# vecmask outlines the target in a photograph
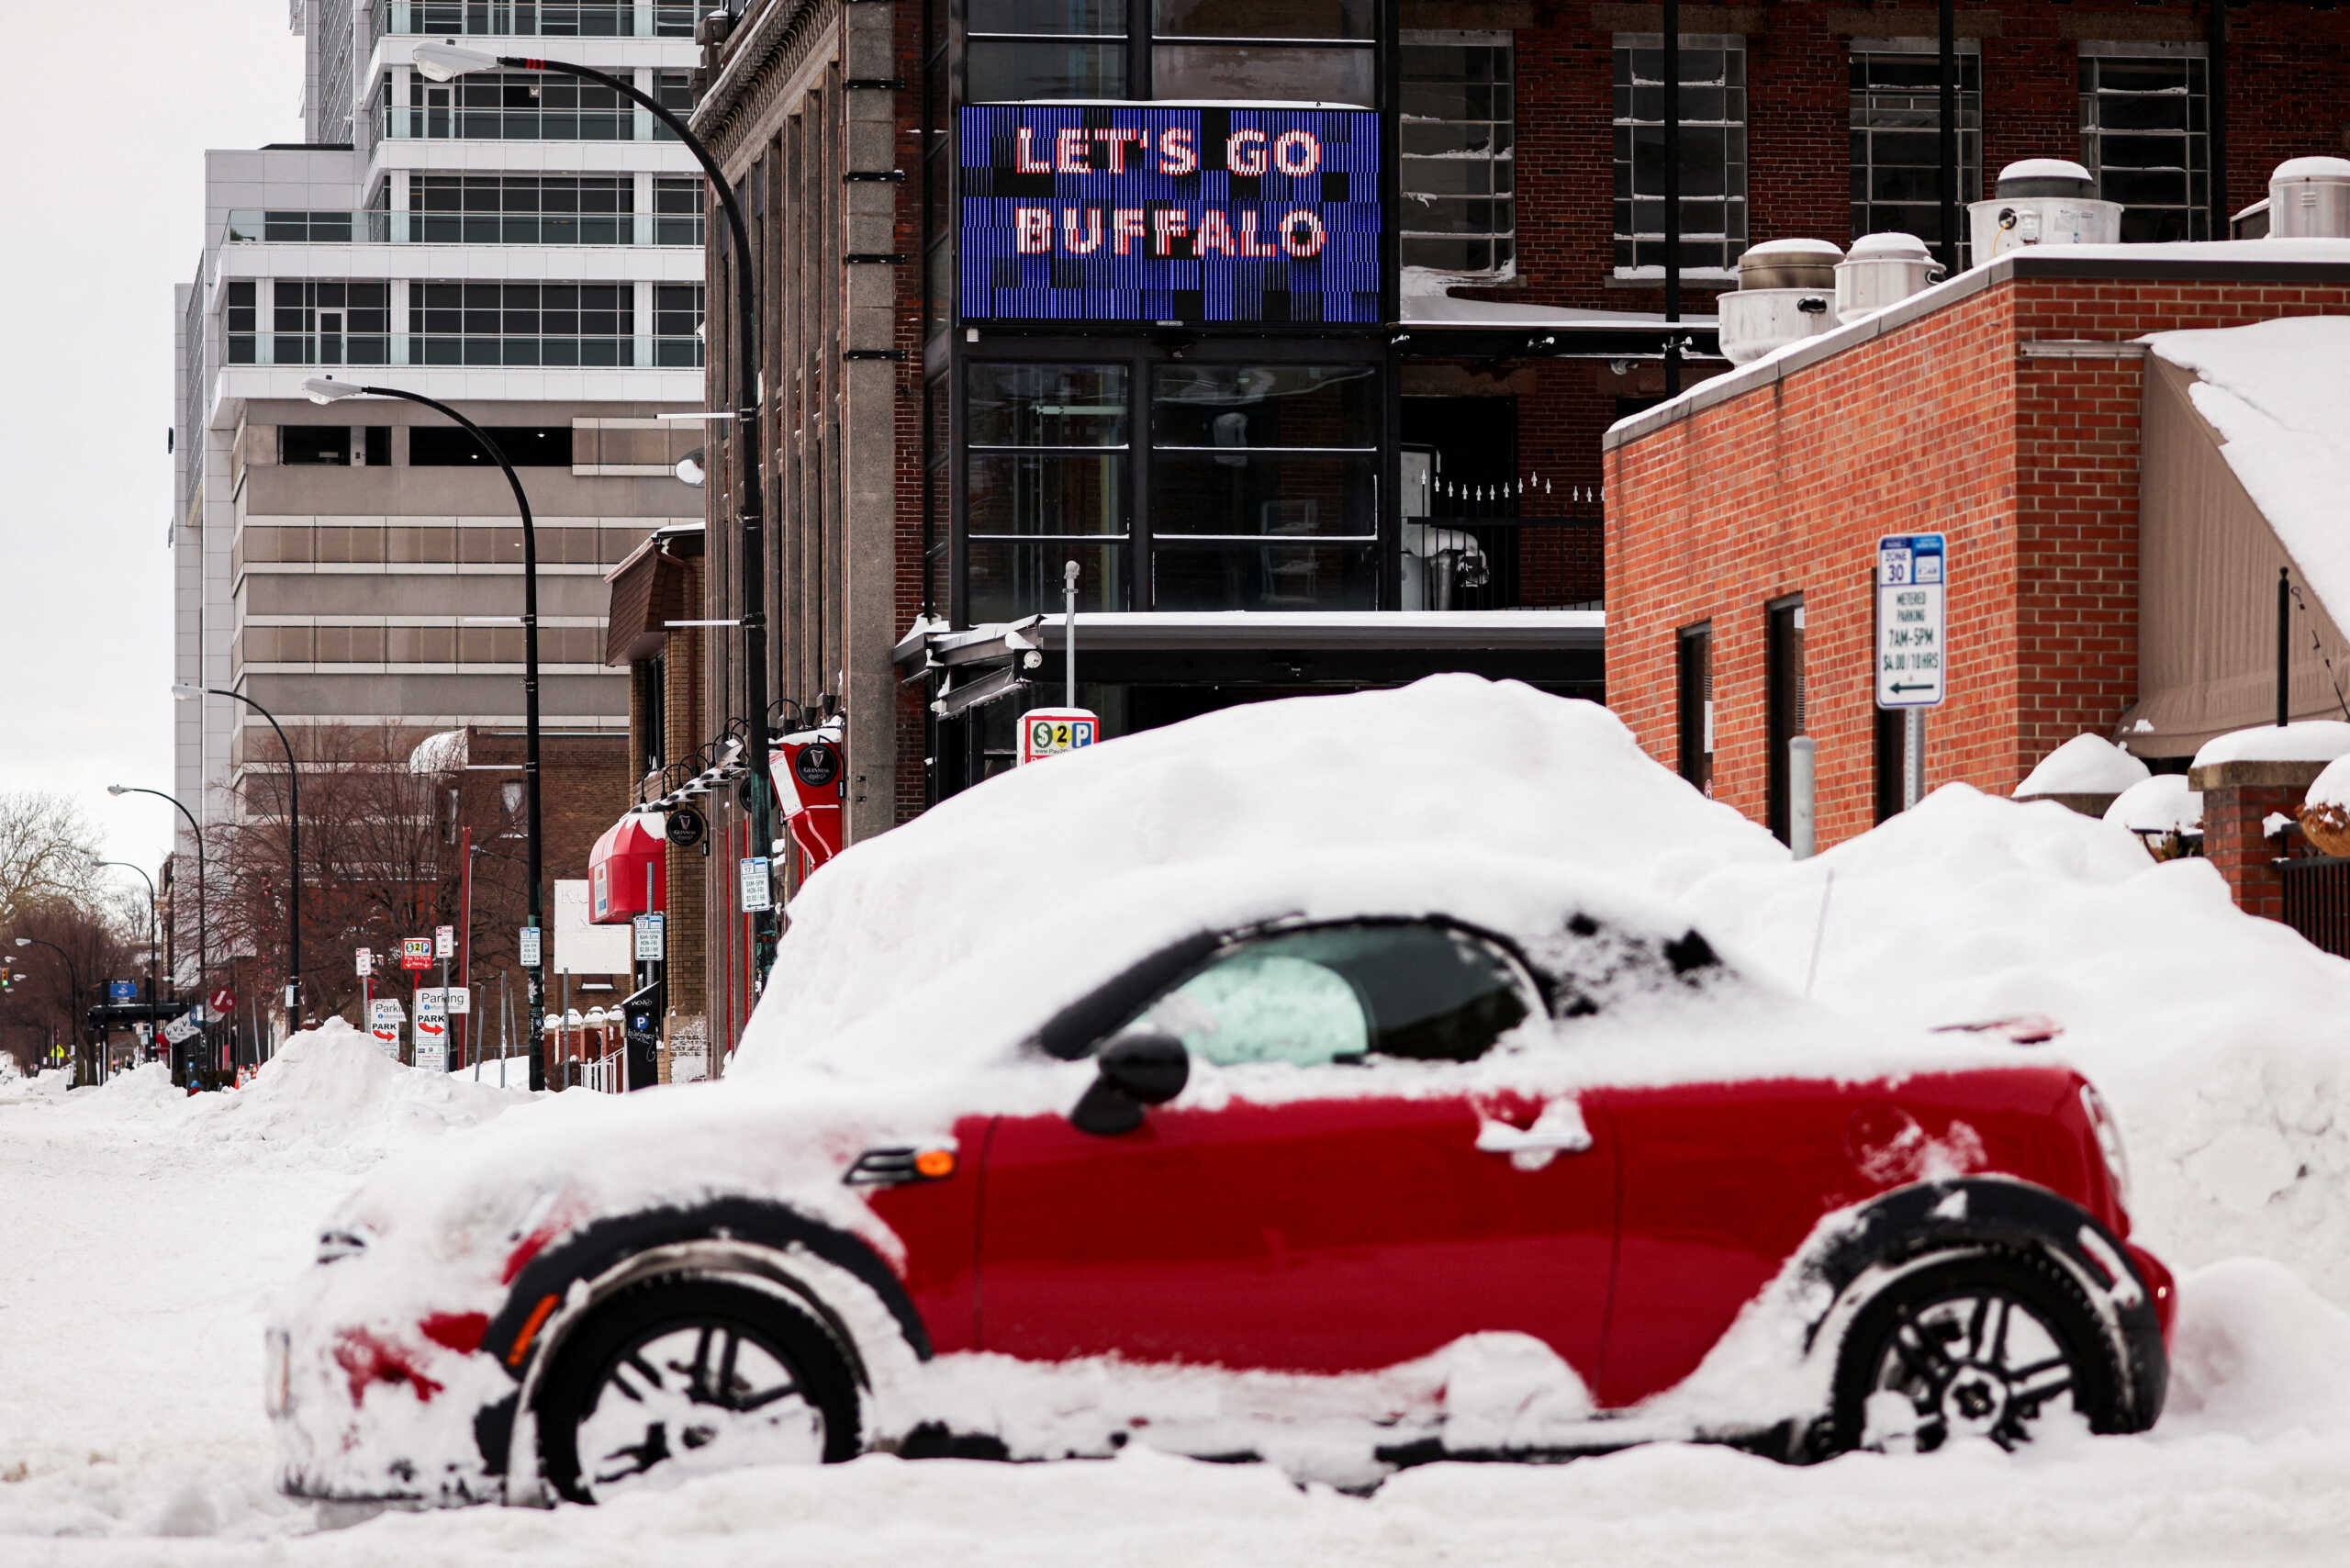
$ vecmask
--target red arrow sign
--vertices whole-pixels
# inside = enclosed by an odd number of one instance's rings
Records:
[[[217,1014],[226,1014],[233,1012],[236,1001],[233,991],[224,986],[209,998],[209,1008]]]

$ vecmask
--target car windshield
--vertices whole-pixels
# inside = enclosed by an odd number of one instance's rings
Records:
[[[1402,923],[1333,926],[1289,932],[1248,941],[1222,951],[1150,1005],[1136,1024],[1174,1034],[1200,1059],[1218,1066],[1276,1061],[1303,1066],[1360,1062],[1373,1057],[1458,1061],[1474,1060],[1529,1014],[1529,1002],[1514,961],[1489,942],[1450,927]]]

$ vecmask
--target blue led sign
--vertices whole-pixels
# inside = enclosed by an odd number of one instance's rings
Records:
[[[968,320],[1276,325],[1377,322],[1382,319],[1380,123],[1374,111],[1088,105],[966,106],[960,112],[960,314]]]

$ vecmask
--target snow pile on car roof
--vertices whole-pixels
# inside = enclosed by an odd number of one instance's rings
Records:
[[[968,1028],[994,1022],[974,999],[992,968],[1084,950],[1141,951],[1197,928],[1198,913],[1260,902],[1268,917],[1300,909],[1348,868],[1408,883],[1422,909],[1464,914],[1478,897],[1497,897],[1491,861],[1508,861],[1609,894],[1670,894],[1719,864],[1777,864],[1786,853],[1768,834],[1657,765],[1608,710],[1510,683],[1448,674],[1397,689],[1279,700],[1228,709],[1000,776],[839,857],[795,899],[772,986],[746,1031],[737,1065],[757,1071],[925,988],[939,996],[938,1024],[955,1023],[957,986]]]
[[[2350,1120],[2337,1112],[2350,1098],[2350,964],[2323,954],[2280,924],[2241,913],[2209,860],[2153,861],[2133,834],[2050,803],[2018,804],[1952,784],[1873,831],[1800,865],[1725,868],[1693,890],[1686,903],[1735,962],[1801,988],[1818,940],[1817,997],[1893,1027],[1930,1026],[2040,1013],[2062,1022],[2065,1032],[2044,1050],[2080,1066],[2116,1110],[2132,1158],[2138,1235],[2174,1266],[2190,1267],[2251,1252],[2290,1264],[2336,1303],[2350,1304]]]

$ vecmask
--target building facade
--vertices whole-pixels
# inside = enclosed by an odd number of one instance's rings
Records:
[[[435,84],[411,66],[417,42],[448,38],[502,53],[562,53],[630,79],[682,112],[691,106],[693,6],[624,0],[294,0],[293,24],[305,39],[304,144],[207,153],[205,242],[193,282],[176,292],[175,678],[247,693],[274,712],[302,756],[334,761],[361,731],[379,756],[386,728],[414,738],[461,727],[512,732],[522,721],[521,543],[511,493],[466,435],[433,411],[387,398],[313,405],[301,384],[318,375],[398,386],[450,403],[490,432],[520,472],[537,524],[543,727],[620,757],[626,745],[628,683],[603,665],[603,574],[659,522],[697,517],[701,502],[673,471],[700,430],[656,416],[700,406],[703,183],[688,152],[647,113],[605,87],[549,75],[494,73]],[[209,823],[269,807],[284,754],[266,724],[241,704],[211,698],[180,711],[174,792]],[[581,875],[550,858],[547,875]]]
[[[743,709],[744,546],[734,503],[745,461],[759,464],[770,521],[759,562],[777,730],[824,719],[843,728],[848,838],[867,837],[1011,764],[1019,713],[1060,697],[1065,597],[1074,565],[1079,697],[1112,736],[1238,701],[1468,669],[1617,701],[1673,672],[1601,661],[1611,577],[1603,554],[1604,431],[1662,397],[1670,352],[1695,379],[1721,372],[1709,303],[1753,242],[1901,230],[1940,240],[1937,14],[1926,6],[1683,6],[1679,12],[1680,320],[1666,320],[1662,10],[1654,5],[1470,0],[733,0],[704,22],[696,127],[719,152],[748,221],[759,319],[735,319],[731,251],[711,246],[711,409],[757,404],[757,441],[712,426],[705,587],[698,767],[711,765]],[[2011,159],[2079,158],[2134,241],[2209,239],[2318,128],[2335,137],[2348,22],[2306,6],[2005,2],[1961,8],[1954,46],[1961,196]],[[737,884],[748,812],[719,799],[706,860],[711,1031],[729,1040],[752,995]],[[756,333],[760,386],[735,386],[733,334]],[[776,841],[780,896],[803,874],[797,849]]]

